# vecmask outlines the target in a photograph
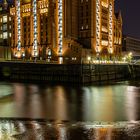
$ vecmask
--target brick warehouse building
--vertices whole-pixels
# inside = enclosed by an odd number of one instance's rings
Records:
[[[67,61],[73,61],[78,62],[82,60],[80,59],[88,56],[95,57],[108,57],[117,56],[121,55],[122,43],[122,18],[120,12],[116,14],[114,12],[114,0],[52,0],[15,0],[13,7],[10,10],[10,14],[12,17],[12,38],[11,42],[12,52],[12,58],[41,59],[46,59],[51,58],[52,60]]]
[[[11,16],[9,11],[10,9],[10,5],[11,7],[12,3],[9,3],[5,0],[1,1],[0,2],[0,59],[4,59],[9,60],[11,59]]]

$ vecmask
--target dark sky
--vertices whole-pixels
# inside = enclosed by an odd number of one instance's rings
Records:
[[[7,0],[7,2],[12,3],[15,1],[13,0]],[[1,3],[5,0],[0,0],[0,4]]]
[[[115,0],[115,4],[117,12],[120,8],[123,18],[123,34],[128,35],[135,37],[140,38],[140,0]]]

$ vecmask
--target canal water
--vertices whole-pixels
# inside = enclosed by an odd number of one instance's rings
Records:
[[[77,85],[51,85],[47,83],[41,84],[15,83],[1,82],[0,85],[0,140],[15,140],[19,139],[32,140],[72,140],[103,140],[111,140],[115,139],[119,140],[140,139],[140,96],[140,82],[126,82],[98,85],[85,85],[81,86]]]

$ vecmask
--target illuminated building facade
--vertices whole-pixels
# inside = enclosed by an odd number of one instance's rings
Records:
[[[11,17],[9,13],[9,10],[11,5],[9,3],[8,4],[6,0],[3,0],[0,4],[0,59],[11,59]]]
[[[12,27],[12,44],[11,42],[12,47],[13,57],[21,58],[25,58],[29,59],[34,58],[41,58],[43,55],[40,54],[45,50],[43,50],[45,45],[46,48],[48,41],[47,42],[48,28],[48,4],[49,4],[47,0],[43,1],[31,0],[33,1],[27,0],[15,0],[15,4],[13,8],[10,9],[10,14],[11,14],[13,18],[12,19],[13,26]]]
[[[122,42],[121,43],[122,33],[122,19],[121,14],[120,12],[116,14],[114,12],[114,0],[80,0],[79,3],[79,9],[80,7],[79,14],[79,39],[81,42],[85,47],[86,48],[91,48],[92,50],[92,54],[96,54],[99,58],[99,56],[107,57],[119,55],[121,54]]]
[[[60,61],[60,64],[63,60],[74,61],[80,61],[82,57],[89,55],[97,57],[104,56],[109,57],[121,54],[121,50],[122,26],[122,21],[121,14],[115,15],[114,12],[114,0],[54,0],[15,0],[14,7],[10,9],[10,13],[12,17],[13,22],[12,29],[12,51],[13,57],[19,58],[34,59],[34,58],[41,59],[46,59],[50,58],[56,60],[56,59]]]

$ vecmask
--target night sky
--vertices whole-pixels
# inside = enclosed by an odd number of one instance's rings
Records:
[[[13,3],[15,1],[13,0],[7,0],[8,3]],[[4,0],[0,0],[0,3],[4,2],[2,1]]]
[[[139,38],[140,40],[140,0],[115,0],[116,11],[118,11],[120,8],[123,18],[123,34],[128,35]]]

